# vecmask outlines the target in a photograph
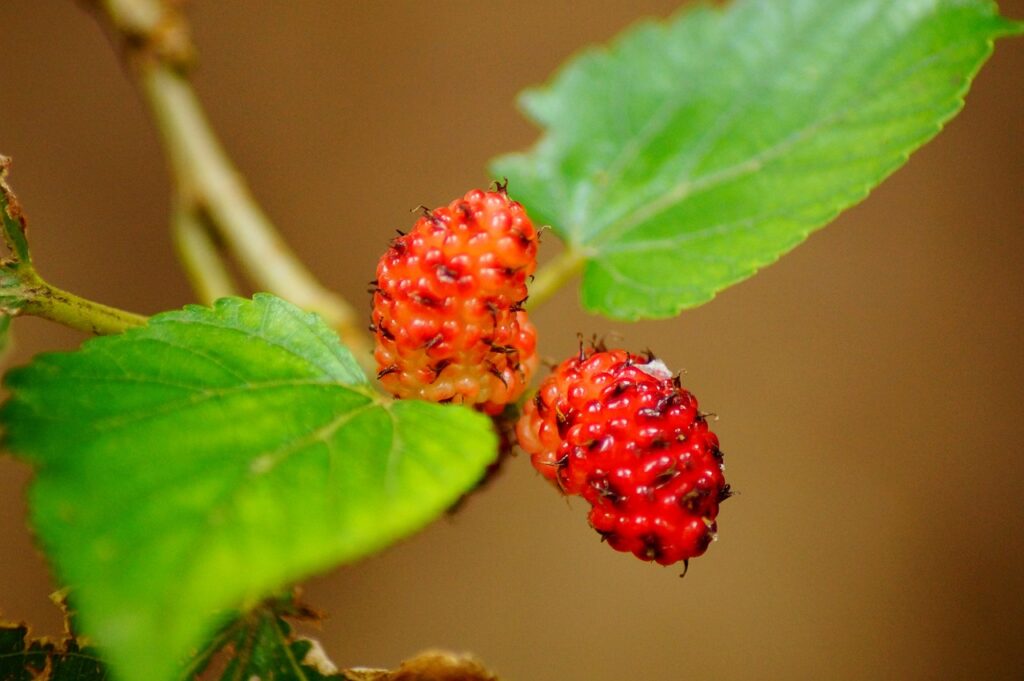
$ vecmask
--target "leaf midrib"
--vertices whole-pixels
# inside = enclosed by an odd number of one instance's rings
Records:
[[[666,130],[685,98],[690,92],[682,88],[675,89],[651,121],[659,118],[663,109],[669,112],[657,126],[650,129],[643,146],[638,146],[633,153],[634,156],[645,149],[648,143]],[[688,165],[690,171],[706,158],[707,150],[713,147],[725,132],[727,126],[715,126],[693,144],[695,149],[702,150],[701,154],[693,156],[693,160]],[[759,87],[748,90],[745,96],[736,100],[724,117],[728,119],[734,116],[758,96],[769,88],[772,82],[765,80]],[[609,187],[622,178],[621,174],[628,165],[619,158],[627,152],[628,144],[608,166],[617,169],[618,173],[610,175],[604,182]],[[773,59],[773,68],[764,69],[774,73],[778,64],[787,60],[798,60],[800,51],[796,49],[778,50]],[[824,2],[816,6],[815,11],[804,18],[803,26],[814,23],[828,3]],[[600,237],[604,230],[610,231],[627,216],[592,230],[596,237]],[[696,186],[684,188],[687,191],[694,191],[701,178],[686,178],[679,185],[691,184]],[[805,42],[810,31],[798,31],[800,40],[799,44]],[[720,24],[725,18],[725,14],[719,12],[715,18],[719,25],[715,27],[720,30]],[[586,243],[595,246],[608,239],[595,238]],[[735,167],[712,173],[709,177],[737,168]],[[663,30],[661,38],[668,39],[668,30]],[[750,82],[749,72],[742,78],[746,82]],[[589,213],[593,213],[594,206],[591,204]],[[680,201],[689,195],[684,193]]]
[[[834,109],[807,125],[792,132],[785,138],[766,148],[754,156],[734,165],[698,178],[686,178],[677,184],[675,188],[658,199],[595,228],[591,239],[582,242],[581,247],[591,252],[609,253],[600,247],[608,242],[617,243],[653,218],[680,204],[698,193],[710,190],[725,183],[756,172],[785,154],[794,147],[844,117],[852,111],[857,101],[866,98],[877,98],[879,93],[909,78],[938,61],[948,53],[963,46],[961,42],[946,45],[883,81],[876,81],[868,89],[866,95],[862,92],[848,94]],[[891,48],[877,57],[872,64],[882,61],[891,53]],[[961,91],[948,101],[962,99]],[[870,64],[864,68],[871,71]]]
[[[189,409],[211,400],[249,392],[256,394],[263,391],[299,387],[315,387],[336,388],[342,391],[362,396],[372,402],[375,398],[363,390],[328,378],[320,378],[293,380],[278,380],[261,383],[249,383],[219,388],[199,388],[185,398],[172,401],[145,405],[133,410],[122,411],[105,419],[100,419],[89,422],[90,430],[100,435],[115,431],[127,426],[165,416],[175,411]],[[91,383],[115,383],[124,382],[121,378],[104,377],[100,378],[83,375],[63,375],[60,380],[83,381]],[[83,423],[73,416],[66,418],[56,418],[51,413],[39,413],[38,417],[53,423]],[[145,384],[146,382],[133,379],[126,379],[130,382]],[[158,381],[152,385],[161,385]]]

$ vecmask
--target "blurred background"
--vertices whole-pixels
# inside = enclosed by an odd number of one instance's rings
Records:
[[[520,456],[456,515],[378,556],[308,581],[306,599],[331,615],[318,635],[339,666],[390,666],[428,646],[474,652],[507,680],[844,679],[1020,679],[1024,673],[1024,420],[1021,416],[1024,354],[1024,40],[1002,41],[974,84],[964,113],[862,204],[763,273],[674,320],[625,326],[584,315],[569,288],[535,314],[543,355],[561,359],[576,347],[576,332],[617,332],[631,349],[654,348],[718,419],[731,484],[741,493],[722,508],[719,539],[685,576],[612,551],[587,527],[584,504],[563,501]],[[491,156],[530,145],[537,135],[512,106],[518,90],[543,81],[565,58],[585,45],[606,40],[640,17],[670,15],[676,0],[559,2],[193,0],[189,10],[202,59],[195,83],[214,123],[257,196],[293,245],[325,283],[368,308],[365,286],[391,234],[412,224],[411,207],[440,204],[488,181],[484,166]],[[146,114],[98,26],[72,1],[3,0],[0,4],[0,151],[15,158],[13,183],[29,215],[35,258],[43,275],[61,287],[124,308],[152,314],[193,300],[174,260],[168,229],[168,174]],[[6,618],[30,621],[40,633],[60,633],[59,617],[46,596],[56,587],[25,526],[26,465],[0,457],[0,608]],[[18,319],[10,364],[23,363],[36,351],[75,348],[82,336],[37,319]],[[1024,18],[1024,1],[1002,1],[1004,13]]]

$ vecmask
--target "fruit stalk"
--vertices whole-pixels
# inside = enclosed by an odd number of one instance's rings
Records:
[[[533,282],[530,287],[530,296],[525,305],[526,310],[532,311],[548,300],[562,287],[581,272],[587,260],[582,253],[569,247],[568,247],[539,269]]]

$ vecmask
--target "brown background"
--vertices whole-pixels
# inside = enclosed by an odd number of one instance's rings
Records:
[[[685,577],[608,550],[586,526],[584,506],[564,503],[519,457],[493,486],[453,518],[372,559],[310,581],[307,598],[333,615],[320,634],[338,664],[390,665],[429,645],[474,651],[508,679],[539,681],[562,679],[1016,679],[1024,676],[1024,455],[1022,330],[1024,323],[1024,40],[1002,42],[978,78],[964,113],[865,202],[775,266],[675,320],[627,326],[585,316],[569,290],[536,314],[544,354],[560,358],[574,348],[576,332],[617,330],[632,348],[652,347],[680,369],[704,406],[717,412],[731,481],[742,493],[723,507],[719,540]],[[197,86],[218,129],[265,206],[310,265],[329,285],[358,300],[389,235],[411,223],[409,207],[439,204],[486,180],[483,164],[496,153],[528,146],[536,134],[511,106],[516,91],[543,80],[573,50],[610,37],[641,15],[666,15],[674,0],[619,2],[380,2],[196,0],[191,12],[203,59]],[[5,0],[0,5],[0,150],[16,160],[14,182],[31,218],[36,259],[51,281],[90,297],[146,313],[182,305],[191,295],[174,261],[166,228],[167,174],[147,117],[96,25],[71,1]],[[0,461],[0,606],[7,615],[56,632],[58,619],[46,599],[53,585],[24,528],[26,466],[3,457]],[[79,335],[27,318],[16,324],[18,364],[38,350],[73,347]],[[1024,2],[1006,2],[1004,12],[1024,17]]]

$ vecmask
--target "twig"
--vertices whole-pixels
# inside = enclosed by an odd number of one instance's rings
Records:
[[[209,230],[208,226],[195,211],[179,206],[174,209],[171,220],[175,244],[180,260],[193,289],[202,303],[209,304],[220,298],[237,294],[235,283]]]
[[[249,277],[257,286],[279,295],[300,306],[318,313],[334,328],[355,356],[368,363],[370,345],[361,317],[346,301],[322,285],[300,262],[259,207],[220,144],[186,75],[193,54],[184,17],[172,4],[158,0],[91,0],[123,39],[129,60],[157,126],[172,169],[179,204],[198,215],[205,214]]]

